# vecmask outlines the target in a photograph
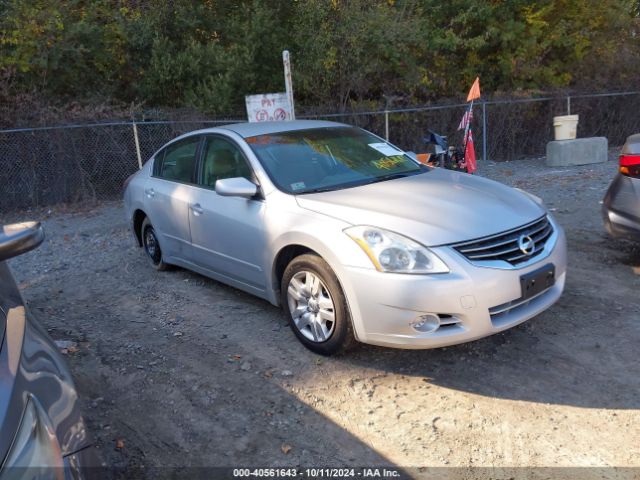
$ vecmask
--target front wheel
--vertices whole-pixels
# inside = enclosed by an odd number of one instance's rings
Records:
[[[293,259],[284,272],[281,287],[283,308],[292,329],[297,337],[308,349],[323,355],[332,355],[346,350],[355,343],[351,321],[344,295],[336,276],[327,263],[317,255],[305,254]]]

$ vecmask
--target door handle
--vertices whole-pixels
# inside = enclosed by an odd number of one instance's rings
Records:
[[[194,204],[190,205],[191,210],[193,211],[194,215],[198,216],[203,214],[204,212],[204,210],[199,203]]]
[[[153,188],[149,188],[144,190],[148,198],[151,198],[155,196],[155,192]]]

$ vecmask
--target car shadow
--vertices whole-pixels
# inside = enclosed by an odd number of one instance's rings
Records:
[[[637,295],[640,271],[640,244],[611,238],[592,230],[568,229],[569,269],[564,293],[556,304],[538,316],[510,330],[467,344],[432,350],[398,350],[364,345],[350,355],[340,358],[347,364],[370,367],[374,365],[384,371],[421,378],[431,384],[494,398],[574,406],[587,408],[640,409],[640,365],[637,354],[640,337],[640,300]]]
[[[570,275],[563,295],[557,304],[540,315],[510,330],[466,344],[430,350],[400,350],[364,345],[339,360],[345,364],[371,367],[401,375],[419,377],[431,384],[493,398],[566,405],[589,408],[635,409],[640,407],[640,365],[637,360],[637,347],[640,336],[640,304],[635,297],[626,305],[616,301],[593,297]],[[636,256],[631,259],[640,266],[640,257]]]
[[[352,351],[335,358],[336,362],[349,366],[372,368],[399,375],[418,377],[431,384],[494,398],[592,408],[627,409],[640,408],[640,365],[637,361],[637,345],[640,338],[640,302],[634,296],[625,306],[618,297],[609,298],[606,290],[598,293],[600,281],[611,283],[609,279],[590,278],[577,268],[570,270],[563,295],[555,305],[538,316],[510,330],[469,343],[444,348],[421,350],[405,350],[361,344]],[[620,271],[629,277],[634,277],[626,265],[640,265],[640,253],[632,243],[608,244],[609,275],[621,282]],[[279,316],[279,310],[262,300],[189,271],[180,269],[185,276],[200,278],[208,285],[235,296],[258,310],[266,309]],[[571,263],[581,263],[580,256]],[[605,248],[597,247],[602,255]]]
[[[618,247],[618,251],[621,253],[620,258],[620,262],[623,264],[631,267],[636,275],[640,275],[640,243],[636,243],[623,241],[617,241],[616,244]]]

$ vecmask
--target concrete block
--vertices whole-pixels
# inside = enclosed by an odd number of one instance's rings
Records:
[[[547,144],[546,153],[546,166],[567,166],[600,163],[606,162],[608,157],[608,142],[606,137],[592,137],[569,140],[552,141]]]

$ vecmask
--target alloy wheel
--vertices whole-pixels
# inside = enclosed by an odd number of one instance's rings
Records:
[[[335,308],[330,292],[319,276],[312,272],[303,270],[295,274],[290,280],[287,291],[287,299],[290,312],[295,326],[304,337],[313,342],[320,343],[329,339],[335,330]]]

